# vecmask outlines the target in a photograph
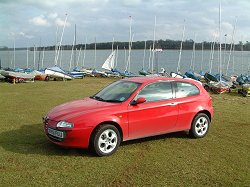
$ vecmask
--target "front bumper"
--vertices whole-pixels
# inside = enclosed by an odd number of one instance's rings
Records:
[[[44,130],[45,134],[49,141],[50,141],[55,144],[63,147],[82,148],[88,148],[89,144],[90,135],[91,135],[93,128],[91,127],[81,128],[77,128],[75,127],[71,129],[61,128],[57,128],[56,125],[57,122],[56,122],[52,120],[45,119],[43,123],[44,123]],[[60,137],[52,135],[48,133],[48,128],[55,130],[64,134],[63,137]]]

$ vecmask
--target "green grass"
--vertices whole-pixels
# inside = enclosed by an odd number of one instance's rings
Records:
[[[59,104],[91,95],[116,79],[92,78],[84,78],[86,79],[62,82],[40,82],[21,84],[0,83],[0,181],[0,186],[250,186],[250,98],[245,98],[237,94],[212,95],[215,113],[209,133],[204,139],[190,139],[184,132],[176,133],[126,142],[123,143],[114,155],[107,157],[95,157],[86,150],[74,149],[64,149],[49,142],[43,132],[42,118],[50,109]]]

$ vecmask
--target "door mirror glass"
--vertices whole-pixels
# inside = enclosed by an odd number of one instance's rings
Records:
[[[131,105],[135,105],[140,104],[146,102],[146,99],[144,97],[140,97],[137,99],[132,101],[131,104]]]

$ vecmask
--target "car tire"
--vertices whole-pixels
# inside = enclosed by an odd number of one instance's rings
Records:
[[[121,140],[121,138],[119,130],[113,125],[105,124],[106,125],[102,125],[99,127],[94,131],[90,141],[90,145],[93,152],[99,156],[108,156],[114,153],[118,148],[120,144]]]
[[[210,90],[209,86],[207,85],[205,85],[204,88],[208,93]]]
[[[208,132],[210,125],[210,120],[208,116],[204,113],[198,113],[194,118],[192,122],[191,128],[189,132],[189,135],[194,138],[201,138],[205,136]]]
[[[246,92],[248,91],[244,90],[243,89],[242,94],[245,98],[246,97],[248,93]]]

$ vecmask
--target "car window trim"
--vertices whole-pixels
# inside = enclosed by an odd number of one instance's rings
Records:
[[[200,95],[201,92],[199,88],[194,84],[190,82],[180,81],[173,81],[174,86],[174,90],[175,94],[174,92],[175,99],[179,99],[184,98],[191,97],[195,96]],[[184,83],[189,84],[196,87],[198,89],[199,93],[195,95],[193,95],[177,98],[176,94],[177,96],[177,83]]]
[[[144,103],[141,104],[145,104],[155,102],[159,102],[171,100],[175,99],[174,87],[173,83],[176,81],[172,80],[157,80],[159,81],[152,82],[148,84],[147,84],[140,89],[140,90],[133,98],[129,103],[130,106],[132,106],[131,104],[135,99],[138,95],[142,89],[143,89],[147,86],[158,82],[169,82],[171,84],[172,92],[172,98],[168,99],[164,99],[155,101],[147,101]]]

